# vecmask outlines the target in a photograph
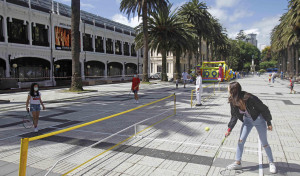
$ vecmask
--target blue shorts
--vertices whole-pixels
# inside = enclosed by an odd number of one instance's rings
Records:
[[[41,104],[30,104],[30,112],[39,111],[41,110],[40,105]]]
[[[132,91],[134,94],[139,92],[137,91],[139,90],[132,90]]]

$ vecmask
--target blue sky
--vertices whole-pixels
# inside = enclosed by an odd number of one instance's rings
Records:
[[[270,44],[270,33],[274,26],[278,24],[280,16],[287,11],[288,1],[286,0],[204,0],[208,6],[211,14],[220,20],[221,23],[227,30],[229,37],[234,38],[238,32],[242,29],[247,33],[254,33],[258,34],[258,47],[260,48]],[[119,5],[121,0],[81,0],[81,9],[98,15],[133,27],[137,25],[139,22],[137,17],[132,17],[128,20],[127,16],[119,12]],[[189,0],[169,0],[169,2],[173,4],[174,7],[179,7]],[[69,5],[71,0],[56,0],[57,1]]]

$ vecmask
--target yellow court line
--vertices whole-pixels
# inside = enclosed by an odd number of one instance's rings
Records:
[[[175,96],[175,94],[173,94],[169,96],[152,102],[138,107],[115,114],[99,119],[92,121],[79,125],[72,127],[67,128],[62,130],[60,130],[53,132],[42,135],[29,138],[29,141],[39,140],[40,139],[55,135],[70,131],[75,129],[90,125],[95,123],[103,121],[111,118],[125,114],[133,111],[139,109],[153,104],[164,100],[169,98],[173,96]]]
[[[136,135],[141,133],[157,124],[175,115],[176,114],[171,114],[173,115],[168,116],[165,118],[157,122],[142,130],[135,134],[134,134],[126,139],[109,148],[101,153],[91,158],[85,162],[81,164],[67,172],[62,175],[64,176],[72,172],[82,166],[96,158],[102,155],[118,146],[132,138]]]

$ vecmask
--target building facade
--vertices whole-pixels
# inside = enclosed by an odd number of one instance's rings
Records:
[[[197,65],[201,65],[202,61],[212,60],[211,59],[211,55],[210,57],[209,52],[210,48],[207,47],[207,43],[203,39],[202,43],[201,58],[200,57],[198,61],[196,58],[197,56],[193,54],[190,61],[190,69],[194,69]],[[161,54],[153,51],[151,52],[150,53],[150,75],[163,72],[162,71],[162,58]],[[167,53],[167,75],[169,80],[173,78],[175,73],[176,56],[171,52]],[[180,74],[184,71],[188,71],[188,65],[189,61],[188,60],[189,58],[187,53],[185,53],[181,55],[180,60]]]
[[[17,80],[19,87],[27,87],[33,82],[38,82],[43,86],[52,86],[57,84],[62,81],[71,80],[72,73],[71,40],[71,7],[51,0],[37,0],[33,1],[27,0],[0,0],[0,78],[9,78]],[[126,79],[126,75],[133,75],[134,72],[140,72],[142,65],[142,57],[141,52],[136,51],[134,43],[135,33],[134,29],[128,26],[82,11],[81,12],[80,30],[81,38],[81,51],[80,55],[81,73],[83,80],[89,80]]]

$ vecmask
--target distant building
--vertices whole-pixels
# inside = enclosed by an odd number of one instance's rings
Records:
[[[257,47],[257,38],[256,40],[257,34],[255,34],[251,33],[253,34],[248,34],[247,37],[246,42],[250,43],[255,46]]]

